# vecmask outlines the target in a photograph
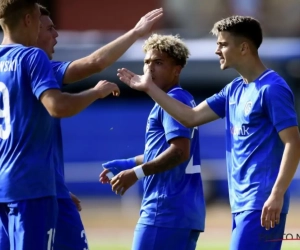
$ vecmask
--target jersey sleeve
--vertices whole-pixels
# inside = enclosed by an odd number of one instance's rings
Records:
[[[42,50],[35,48],[36,49],[32,49],[31,53],[28,54],[27,59],[27,64],[26,66],[28,70],[28,74],[30,78],[32,91],[38,100],[39,99],[42,93],[47,90],[50,89],[60,89],[60,88],[54,76],[53,72],[52,67],[48,58],[44,52]]]
[[[165,111],[161,108],[161,118],[165,133],[166,140],[169,141],[177,137],[191,138],[191,129],[187,128],[181,124],[177,121]],[[177,90],[171,93],[168,93],[168,95],[177,100],[191,107],[192,107],[192,103],[190,102],[193,100],[189,100],[183,90]]]
[[[51,61],[51,64],[53,69],[54,75],[56,79],[58,84],[62,87],[65,73],[66,73],[67,69],[71,63],[72,62],[65,62],[55,61]]]
[[[292,92],[289,87],[282,84],[271,84],[266,87],[263,93],[262,104],[264,109],[272,123],[276,129],[278,133],[283,130],[289,127],[296,126],[298,125],[294,102],[294,97]]]
[[[209,106],[219,117],[224,118],[226,115],[226,101],[227,91],[228,85],[227,85],[218,93],[206,99],[206,101]]]

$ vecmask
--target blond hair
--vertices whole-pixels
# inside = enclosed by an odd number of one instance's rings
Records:
[[[180,39],[179,35],[162,35],[154,33],[145,42],[143,46],[143,51],[146,53],[151,50],[157,50],[161,52],[167,53],[169,56],[175,60],[176,64],[181,65],[183,68],[186,64],[190,54],[189,50],[182,40]]]
[[[39,0],[1,0],[0,3],[0,26],[7,25],[11,28],[14,28],[26,12],[32,12],[35,8],[38,1]]]

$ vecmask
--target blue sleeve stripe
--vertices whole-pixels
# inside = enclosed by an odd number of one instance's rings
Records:
[[[212,96],[208,98],[207,97],[206,101],[209,106],[219,117],[223,118],[226,117],[222,114],[220,114],[222,113],[217,111],[219,111],[217,107],[212,105],[213,102],[215,98],[216,97]]]
[[[294,118],[296,117],[292,118],[282,121],[279,123],[275,125],[276,129],[278,133],[283,130],[290,127],[298,126],[298,123],[296,118]]]
[[[188,138],[189,139],[191,138],[191,134],[189,129],[186,130],[180,129],[176,130],[174,130],[170,132],[165,135],[167,141],[168,141],[175,138],[180,137]]]
[[[47,88],[46,86],[42,84],[42,85],[35,89],[34,93],[38,100],[39,100],[43,92],[44,92],[50,89],[60,89],[60,88],[57,83],[58,82],[54,81],[52,82],[47,82]]]

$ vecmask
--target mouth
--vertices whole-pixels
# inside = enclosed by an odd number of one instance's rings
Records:
[[[222,64],[226,61],[225,60],[224,58],[220,58],[219,60],[221,65]]]

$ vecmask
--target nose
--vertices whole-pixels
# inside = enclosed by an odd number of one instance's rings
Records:
[[[153,72],[154,70],[154,63],[152,62],[151,61],[148,65],[148,69],[151,71],[149,72]]]
[[[54,29],[54,38],[57,38],[59,35],[57,31],[57,30]]]

